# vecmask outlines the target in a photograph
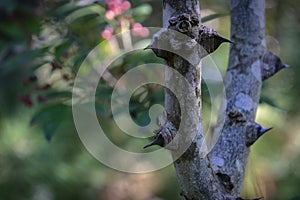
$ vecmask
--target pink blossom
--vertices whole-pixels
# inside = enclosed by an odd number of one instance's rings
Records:
[[[113,28],[111,26],[107,26],[102,32],[101,35],[103,38],[108,40],[109,39],[113,36]]]
[[[106,0],[106,2],[108,6],[108,10],[105,15],[105,16],[108,20],[112,20],[115,16],[120,15],[126,10],[130,9],[131,5],[129,1],[117,0]]]
[[[105,14],[105,17],[109,20],[110,20],[114,19],[115,15],[115,14],[112,10],[108,10]]]
[[[130,9],[131,5],[129,1],[124,1],[121,6],[123,11]]]
[[[135,36],[147,37],[149,34],[149,30],[145,27],[141,26],[143,25],[139,23],[135,23],[132,27],[132,34]]]

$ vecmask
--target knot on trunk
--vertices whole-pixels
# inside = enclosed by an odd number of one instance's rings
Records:
[[[229,175],[222,173],[219,172],[217,173],[216,174],[220,182],[223,186],[225,190],[229,193],[231,193],[231,192],[234,187],[233,182],[232,184],[231,179]]]
[[[230,125],[237,124],[242,124],[246,122],[246,120],[243,114],[238,110],[231,110],[228,114],[228,116],[230,120]]]
[[[172,29],[187,35],[192,38],[193,38],[197,37],[198,33],[199,19],[198,20],[197,16],[191,16],[190,14],[184,13],[183,14],[175,15],[169,19],[169,26],[168,28]]]

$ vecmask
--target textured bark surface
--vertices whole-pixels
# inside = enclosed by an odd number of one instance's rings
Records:
[[[265,50],[265,30],[264,7],[264,1],[260,0],[247,0],[243,1],[237,0],[231,0],[231,41],[235,44],[231,45],[229,61],[225,83],[227,103],[224,126],[218,142],[213,149],[209,156],[210,156],[214,170],[220,179],[225,190],[229,194],[237,197],[240,193],[247,163],[249,154],[249,146],[255,142],[255,137],[253,140],[254,131],[261,132],[262,128],[254,122],[260,95],[262,80],[261,66],[263,65],[263,57]],[[261,135],[255,134],[259,137]]]
[[[164,58],[169,68],[165,67],[165,86],[170,89],[165,89],[165,118],[160,124],[161,128],[157,132],[156,140],[145,146],[158,145],[170,149],[174,158],[178,158],[174,163],[180,186],[182,190],[181,195],[187,200],[241,200],[240,193],[251,146],[254,142],[272,128],[264,128],[254,121],[261,91],[262,81],[272,76],[280,70],[286,67],[277,56],[266,50],[265,39],[264,0],[231,0],[231,43],[230,55],[225,84],[227,98],[222,105],[226,106],[225,113],[220,112],[218,121],[225,121],[224,126],[215,127],[215,135],[220,137],[210,153],[201,152],[207,148],[201,146],[204,140],[201,118],[201,65],[198,64],[203,57],[216,50],[221,43],[230,41],[220,36],[217,32],[202,25],[200,21],[200,10],[198,0],[177,1],[173,0],[163,0],[163,23],[165,28],[154,36],[152,42],[148,47],[152,49],[158,57]],[[188,41],[181,36],[169,31],[171,29],[189,36]],[[177,154],[188,142],[192,143],[182,155]],[[179,141],[172,145],[172,139],[180,134]],[[186,80],[180,79],[173,69],[177,70]],[[175,88],[179,92],[175,96],[172,92]],[[194,43],[203,46],[198,49]]]
[[[166,58],[166,61],[169,66],[179,71],[185,78],[188,82],[190,86],[188,90],[167,67],[165,71],[165,83],[167,87],[181,88],[181,95],[176,97],[169,90],[165,90],[165,110],[167,114],[167,120],[172,122],[178,130],[180,123],[180,128],[177,134],[185,135],[188,137],[191,135],[196,135],[193,140],[190,146],[182,156],[178,159],[174,163],[180,185],[182,190],[181,195],[186,199],[220,199],[220,194],[215,184],[216,178],[213,172],[207,157],[201,158],[199,155],[204,136],[203,130],[201,124],[201,70],[199,66],[193,66],[177,55]],[[200,21],[200,10],[198,0],[177,1],[165,0],[163,2],[163,20],[164,28],[169,28],[172,23],[182,16],[187,14],[191,16],[191,19]],[[191,38],[198,38],[199,36],[200,24],[195,24],[191,23],[192,27],[188,34]],[[184,106],[180,108],[177,98],[184,102]],[[176,157],[176,151],[172,151],[173,156]],[[199,53],[197,60],[202,57]],[[189,92],[189,96],[185,93]],[[170,24],[170,19],[172,19]]]

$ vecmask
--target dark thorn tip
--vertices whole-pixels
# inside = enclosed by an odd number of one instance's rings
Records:
[[[151,146],[156,145],[157,145],[158,140],[157,136],[155,139],[148,144],[143,147],[145,149]]]
[[[149,147],[154,145],[153,140],[152,142],[144,146],[143,149],[145,149]]]
[[[291,66],[287,64],[283,64],[283,66],[282,64],[283,68],[291,68]]]
[[[222,37],[224,43],[225,42],[232,43],[233,45],[233,42],[228,39]]]
[[[158,134],[153,141],[148,144],[145,146],[144,145],[144,149],[154,145],[158,145],[159,146],[164,147],[164,140],[161,134]]]
[[[153,47],[151,43],[150,45],[149,45],[142,50],[146,50],[151,49],[152,51]]]
[[[272,127],[268,128],[263,128],[261,132],[263,134],[271,130],[272,129],[274,128]]]
[[[238,200],[260,200],[265,198],[263,197],[259,197],[252,199],[246,199],[239,197],[235,199]]]

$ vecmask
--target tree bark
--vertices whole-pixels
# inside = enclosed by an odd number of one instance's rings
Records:
[[[249,146],[254,143],[257,138],[249,137],[256,131],[267,131],[254,122],[259,100],[262,82],[262,77],[261,66],[264,64],[262,59],[265,51],[265,30],[264,7],[264,1],[260,0],[247,0],[243,1],[237,0],[231,0],[231,41],[234,43],[231,45],[229,61],[225,83],[227,100],[225,118],[225,123],[218,141],[209,156],[210,156],[214,170],[218,176],[227,193],[237,197],[240,193],[241,189],[249,154]],[[248,139],[254,141],[245,141]]]
[[[165,110],[167,114],[167,120],[172,122],[176,127],[180,122],[182,129],[176,134],[187,135],[196,135],[191,144],[184,154],[177,159],[174,163],[180,185],[182,190],[181,195],[188,199],[218,199],[218,193],[214,185],[214,176],[211,168],[207,167],[209,164],[207,157],[201,159],[199,155],[204,136],[203,130],[201,124],[201,70],[199,66],[194,66],[179,57],[176,56],[167,60],[169,67],[176,69],[183,75],[190,85],[191,95],[186,95],[182,92],[181,96],[176,98],[169,90],[165,90]],[[165,0],[163,3],[163,22],[165,28],[168,28],[169,24],[169,19],[183,14],[188,14],[195,17],[200,21],[200,10],[198,0],[176,1],[169,1]],[[179,88],[183,87],[181,83],[177,81],[177,77],[166,68],[165,73],[165,82],[167,88],[172,87]],[[185,106],[182,108],[179,107],[177,98],[184,102],[191,101],[185,98],[193,98],[193,100],[189,107]],[[182,118],[180,113],[185,113],[186,117]],[[199,36],[196,32],[193,37],[197,38]],[[186,88],[182,88],[182,91],[187,91]],[[171,153],[176,155],[176,150]]]
[[[175,161],[174,165],[177,173],[179,183],[182,190],[181,195],[188,200],[226,200],[241,200],[240,194],[251,145],[270,128],[264,128],[254,121],[259,100],[262,81],[273,75],[281,69],[286,67],[277,56],[266,50],[265,39],[264,0],[231,0],[231,43],[230,55],[225,84],[227,99],[224,99],[225,113],[220,112],[218,121],[226,123],[219,123],[214,134],[214,139],[218,141],[210,153],[204,152],[206,148],[202,146],[205,142],[201,119],[201,70],[200,59],[216,50],[221,43],[230,41],[223,38],[214,30],[201,25],[199,4],[198,0],[187,0],[183,1],[163,0],[163,23],[165,29],[156,34],[148,48],[152,48],[156,55],[165,59],[167,66],[165,70],[165,106],[166,118],[157,132],[157,138],[146,147],[156,144],[170,149]],[[189,40],[184,40],[182,36],[169,32],[170,28],[188,36]],[[174,68],[185,80],[178,79],[178,74],[173,72]],[[200,49],[191,44],[195,42],[201,45]],[[173,138],[179,135],[178,139],[174,146]],[[184,145],[190,142],[189,147],[185,150]],[[186,55],[194,60],[184,58]],[[174,95],[173,90],[180,91]],[[182,149],[186,152],[180,154]]]

